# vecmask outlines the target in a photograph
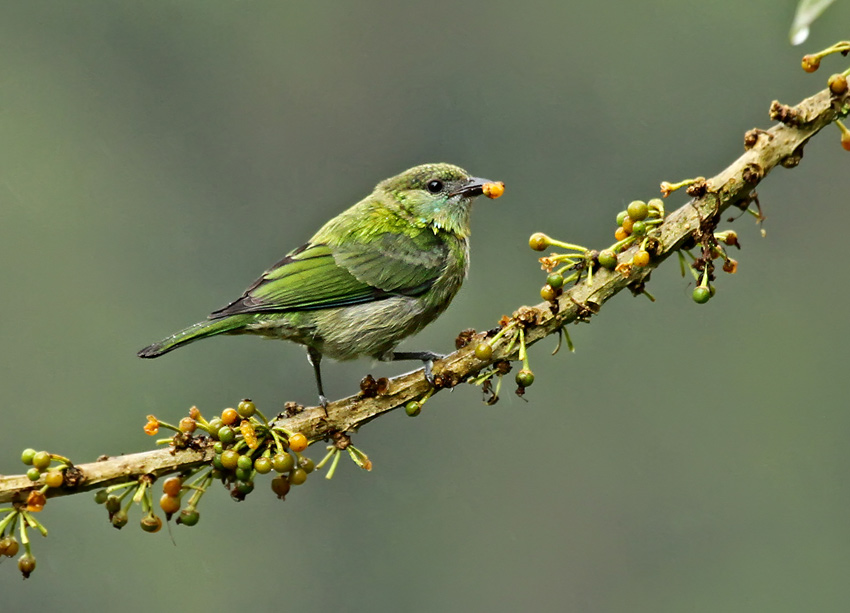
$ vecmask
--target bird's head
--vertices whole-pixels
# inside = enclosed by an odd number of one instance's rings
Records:
[[[464,238],[469,235],[469,217],[472,201],[476,196],[485,195],[491,198],[498,198],[504,190],[504,184],[472,176],[463,169],[453,165],[444,163],[419,165],[379,183],[375,191],[382,192],[386,197],[382,200],[387,201],[417,221],[431,226],[434,230],[443,229]]]

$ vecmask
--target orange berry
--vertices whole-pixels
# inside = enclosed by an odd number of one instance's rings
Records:
[[[807,54],[802,59],[801,63],[803,70],[809,73],[815,72],[819,68],[820,62],[820,58],[815,55]]]
[[[144,428],[145,433],[151,436],[156,435],[158,431],[159,427],[159,423],[157,419],[152,415],[148,415],[147,418],[148,420]]]
[[[163,492],[167,495],[174,497],[179,496],[182,486],[182,480],[178,477],[170,477],[163,482]]]
[[[171,496],[167,494],[163,494],[160,499],[159,503],[161,508],[166,514],[170,515],[176,512],[180,509],[180,499],[176,497]]]
[[[492,183],[487,183],[482,186],[482,190],[483,194],[489,198],[494,199],[499,198],[503,194],[505,190],[505,186],[503,182],[490,182]]]
[[[299,433],[295,433],[291,435],[290,434],[288,443],[291,450],[295,452],[300,452],[305,450],[308,446],[308,441],[305,435]]]
[[[615,233],[615,238],[618,242],[628,237],[630,235],[622,228],[624,227],[618,227]]]
[[[224,425],[231,425],[235,423],[239,418],[238,412],[232,408],[228,408],[223,410],[221,415],[221,419]]]
[[[833,74],[828,80],[828,86],[832,94],[838,96],[844,95],[848,90],[848,79],[841,74]]]

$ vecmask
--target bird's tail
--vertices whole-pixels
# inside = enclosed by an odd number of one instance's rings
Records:
[[[173,334],[168,337],[141,350],[136,354],[142,358],[155,358],[182,346],[203,338],[233,331],[244,326],[246,322],[244,316],[233,316],[220,319],[199,322]]]

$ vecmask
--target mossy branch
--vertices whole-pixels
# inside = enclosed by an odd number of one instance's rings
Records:
[[[639,291],[654,268],[684,245],[713,230],[723,211],[732,206],[747,207],[752,200],[754,188],[778,165],[791,168],[799,164],[805,143],[826,126],[847,114],[850,107],[847,93],[837,96],[827,89],[791,108],[774,101],[769,116],[780,123],[768,130],[751,130],[745,137],[746,152],[717,175],[693,186],[690,191],[696,195],[690,202],[669,214],[653,234],[659,240],[649,266],[620,265],[614,272],[601,268],[594,272],[591,282],[583,281],[562,293],[555,308],[548,302],[522,308],[522,326],[526,347],[550,335],[558,333],[564,325],[591,317],[614,295],[627,288]],[[478,374],[499,360],[516,360],[521,348],[515,343],[498,343],[487,361],[475,356],[475,345],[488,337],[486,332],[469,337],[468,344],[433,365],[438,384],[433,390],[420,370],[393,378],[377,395],[361,393],[330,403],[326,415],[321,407],[293,410],[276,418],[275,424],[291,432],[301,432],[311,441],[333,438],[341,433],[350,433],[378,416],[439,390],[452,387]],[[210,461],[213,456],[212,444],[206,438],[196,438],[191,449],[164,449],[104,459],[93,463],[75,466],[76,479],[62,487],[47,489],[46,496],[54,497],[96,489],[145,475],[158,476],[191,468]],[[23,502],[32,490],[41,488],[41,484],[32,482],[24,475],[0,476],[0,503]],[[629,262],[637,246],[633,246],[619,257],[621,262]]]

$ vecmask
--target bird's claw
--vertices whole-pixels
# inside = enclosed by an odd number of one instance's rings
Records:
[[[429,360],[424,362],[424,376],[426,380],[432,387],[436,387],[435,377],[432,371],[433,365],[433,360]]]
[[[329,402],[327,398],[324,395],[320,394],[319,397],[319,401],[324,411],[326,418],[328,415],[328,410],[327,410]]]
[[[424,370],[424,375],[426,380],[432,387],[436,387],[436,381],[435,376],[433,373],[433,365],[435,360],[439,360],[444,358],[446,356],[439,354],[431,354],[428,358],[423,360]]]

